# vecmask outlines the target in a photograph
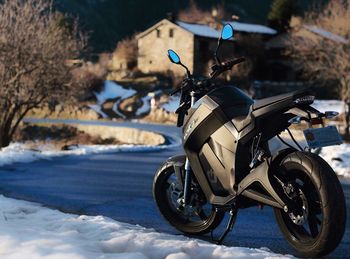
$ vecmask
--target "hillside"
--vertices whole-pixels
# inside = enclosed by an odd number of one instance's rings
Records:
[[[114,0],[54,0],[57,9],[63,12],[79,18],[83,30],[90,33],[90,43],[95,52],[109,51],[114,49],[118,40],[139,31],[142,31],[164,17],[170,12],[175,13],[182,9],[188,7],[189,1],[167,0],[151,0],[153,1],[141,0],[115,1]],[[208,9],[218,4],[218,2],[222,3],[228,11],[241,17],[241,21],[251,22],[266,23],[266,17],[271,5],[272,0],[224,0],[220,1],[208,0],[196,0],[197,4],[204,9]],[[309,6],[312,1],[304,0],[299,0],[302,11]]]

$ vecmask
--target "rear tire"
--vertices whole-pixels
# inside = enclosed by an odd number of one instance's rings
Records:
[[[221,222],[224,216],[224,212],[220,211],[216,211],[214,207],[207,203],[203,205],[207,207],[206,213],[204,213],[204,209],[200,212],[198,216],[198,220],[189,219],[179,210],[175,208],[169,197],[169,188],[172,186],[169,182],[171,178],[174,178],[175,173],[174,168],[172,162],[167,162],[158,170],[155,176],[153,184],[153,193],[154,199],[161,213],[166,220],[173,226],[178,230],[182,232],[187,234],[200,235],[207,233],[216,228]]]
[[[341,241],[345,230],[346,218],[346,210],[345,199],[341,185],[333,169],[321,158],[315,154],[303,152],[294,152],[285,157],[281,164],[281,178],[285,181],[292,182],[296,185],[300,186],[301,193],[306,199],[304,198],[308,212],[305,214],[307,219],[303,225],[294,223],[289,214],[280,209],[274,209],[277,222],[284,236],[292,247],[306,257],[318,257],[327,255],[335,249]],[[318,218],[322,216],[322,219]]]

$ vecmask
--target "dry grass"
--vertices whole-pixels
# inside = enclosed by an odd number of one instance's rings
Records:
[[[58,125],[38,124],[34,124],[32,125],[26,125],[21,127],[16,133],[14,140],[20,142],[24,142],[31,148],[37,148],[43,145],[49,145],[58,150],[63,150],[70,146],[75,145],[102,145],[111,144],[115,145],[120,144],[126,144],[112,137],[108,138],[103,138],[97,135],[92,135],[75,127],[67,125]]]
[[[81,103],[81,105],[79,106],[74,106],[70,105],[60,106],[61,105],[56,106],[55,110],[53,111],[52,111],[46,106],[38,109],[34,109],[28,113],[27,117],[43,118],[56,119],[69,119],[92,120],[96,120],[99,118],[98,114],[94,111],[87,107],[88,103]]]
[[[73,145],[116,145],[125,144],[146,145],[157,146],[165,143],[165,138],[159,134],[135,129],[118,127],[98,126],[54,124],[56,125],[44,123],[36,123],[38,124],[23,125],[16,133],[14,140],[20,142],[24,142],[32,148],[36,148],[42,145],[48,144],[56,149],[61,150]]]
[[[159,145],[165,143],[165,138],[161,135],[151,132],[136,129],[119,127],[96,126],[76,125],[75,126],[77,129],[86,133],[92,136],[98,136],[104,139],[114,138],[118,141],[128,144],[149,145]]]
[[[156,123],[160,123],[173,125],[176,124],[177,120],[177,115],[174,113],[165,111],[164,109],[160,108],[154,108],[156,109],[152,109],[150,113],[142,119],[142,121]]]

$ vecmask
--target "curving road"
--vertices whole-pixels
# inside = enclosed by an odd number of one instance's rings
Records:
[[[82,156],[72,156],[60,157],[50,160],[42,160],[31,163],[18,163],[8,166],[0,167],[0,192],[10,197],[42,203],[47,206],[71,213],[94,215],[104,215],[120,221],[127,222],[153,228],[159,231],[176,234],[180,234],[167,224],[158,212],[152,198],[152,182],[154,173],[166,158],[173,155],[182,153],[181,145],[164,150],[149,152],[98,154]],[[252,208],[240,211],[234,229],[224,243],[229,246],[266,247],[275,252],[285,254],[295,254],[283,238],[275,222],[272,209],[266,206],[263,210]],[[71,120],[64,123],[74,123],[91,124],[124,127],[131,127],[158,132],[167,135],[171,141],[177,143],[181,141],[179,129],[173,126],[150,124],[89,121],[79,121]],[[347,229],[343,240],[339,247],[329,256],[330,258],[349,257],[350,251],[350,227],[347,223]],[[348,223],[350,216],[350,181],[342,181],[348,207]],[[62,122],[57,120],[45,122]],[[202,238],[209,240],[207,236]]]

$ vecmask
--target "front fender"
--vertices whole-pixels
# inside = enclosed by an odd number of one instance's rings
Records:
[[[173,156],[169,158],[168,158],[166,162],[169,163],[177,164],[182,165],[184,165],[186,160],[186,155],[175,155],[177,156]]]

